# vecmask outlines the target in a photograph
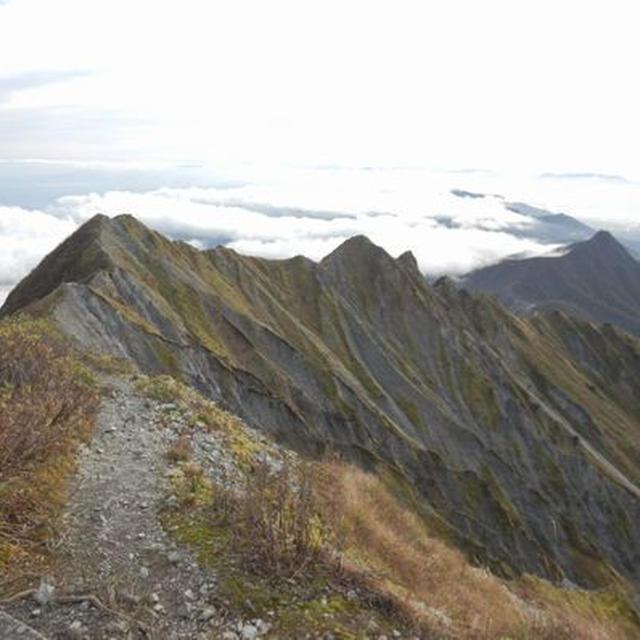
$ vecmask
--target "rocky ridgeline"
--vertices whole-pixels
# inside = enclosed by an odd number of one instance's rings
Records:
[[[51,316],[65,332],[90,349],[130,359],[144,374],[171,374],[229,408],[249,424],[306,453],[338,452],[346,459],[366,467],[379,460],[407,482],[421,506],[436,513],[452,540],[473,560],[504,576],[529,572],[553,581],[568,579],[584,587],[603,587],[619,579],[638,590],[640,541],[640,447],[638,438],[640,342],[612,327],[593,325],[558,312],[518,318],[491,298],[458,290],[446,278],[432,285],[425,280],[410,252],[395,259],[364,237],[352,237],[317,264],[300,256],[285,261],[251,258],[222,247],[203,252],[150,231],[131,216],[97,216],[78,229],[15,288],[0,311],[0,316],[22,311]],[[601,251],[578,251],[587,275],[600,271]]]

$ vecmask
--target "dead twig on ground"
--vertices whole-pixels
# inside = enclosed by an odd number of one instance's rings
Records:
[[[150,637],[150,628],[143,622],[108,606],[101,601],[95,594],[86,593],[78,594],[59,595],[54,597],[51,602],[57,604],[76,604],[84,602],[88,602],[96,608],[127,621],[129,624],[138,628],[146,635]],[[33,596],[38,590],[34,588],[30,588],[16,593],[9,597],[0,600],[0,605],[4,605]]]

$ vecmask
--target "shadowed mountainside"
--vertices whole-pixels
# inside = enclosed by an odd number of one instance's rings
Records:
[[[474,271],[464,278],[463,286],[471,290],[490,292],[499,296],[503,302],[516,311],[529,311],[541,309],[557,309],[566,311],[593,321],[611,323],[640,336],[640,265],[612,235],[605,231],[600,231],[589,240],[571,245],[563,255],[515,260],[506,260],[498,264]]]
[[[640,586],[640,342],[612,327],[590,324],[554,311],[527,319],[516,317],[491,298],[458,290],[446,277],[432,287],[421,275],[410,252],[395,259],[362,236],[351,238],[318,264],[302,257],[276,261],[245,257],[223,247],[204,252],[154,233],[130,216],[96,216],[54,251],[10,294],[0,315],[16,312],[52,313],[63,329],[83,343],[132,360],[146,373],[170,373],[226,405],[249,422],[301,450],[316,454],[330,449],[377,471],[446,537],[462,547],[473,558],[506,575],[527,570],[552,579],[567,578],[585,585],[602,585],[622,578]],[[599,255],[586,243],[582,252],[585,264]]]

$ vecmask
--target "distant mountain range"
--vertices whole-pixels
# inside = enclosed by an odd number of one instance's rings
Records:
[[[591,227],[564,213],[555,213],[519,202],[507,202],[504,207],[512,212],[531,217],[535,222],[531,226],[520,229],[513,229],[509,232],[520,237],[529,237],[544,243],[567,243],[588,238],[596,231]]]
[[[478,200],[482,199],[497,200],[507,210],[525,217],[529,219],[528,224],[524,225],[518,224],[509,225],[505,230],[512,235],[534,239],[544,244],[565,244],[588,238],[596,231],[575,218],[563,213],[556,213],[520,202],[509,202],[502,196],[498,194],[487,194],[459,189],[452,189],[451,194],[457,197]]]
[[[562,173],[547,172],[540,174],[540,178],[563,180],[599,180],[607,182],[627,183],[630,181],[623,176],[615,174],[610,174],[594,172],[574,172]]]
[[[528,220],[526,224],[507,224],[503,230],[513,236],[532,239],[542,244],[568,244],[591,238],[598,230],[565,213],[554,212],[522,202],[509,201],[499,194],[489,194],[458,189],[452,189],[450,193],[459,198],[477,200],[498,201],[500,205],[507,210],[524,216]],[[636,257],[640,257],[640,227],[616,230],[619,241]],[[446,225],[449,218],[445,215],[438,218],[439,222]]]
[[[510,259],[494,265],[474,271],[461,280],[462,285],[471,290],[495,293],[507,306],[517,311],[534,311],[556,309],[593,321],[610,323],[640,336],[640,263],[607,231],[599,231],[589,240],[572,244],[561,254],[524,259]]]
[[[252,425],[311,455],[335,452],[377,473],[440,533],[477,562],[505,575],[523,572],[600,587],[614,581],[640,586],[640,341],[626,333],[555,311],[528,316],[514,315],[493,297],[458,289],[447,277],[432,285],[422,275],[411,252],[395,259],[362,236],[352,237],[317,264],[301,256],[283,261],[246,257],[224,247],[202,251],[149,230],[132,216],[94,217],[51,253],[8,297],[0,315],[24,312],[48,315],[81,344],[132,360],[144,373],[170,373],[230,408]],[[566,257],[508,263],[510,268],[525,273],[533,263],[542,292],[535,296],[575,295],[571,309],[583,303],[592,316],[615,309],[619,320],[632,321],[637,280],[634,260],[607,234],[598,234],[593,241],[573,245]]]

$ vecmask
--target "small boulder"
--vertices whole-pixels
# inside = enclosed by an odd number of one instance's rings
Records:
[[[84,636],[83,628],[81,622],[75,619],[69,626],[67,630],[67,638],[70,640],[82,640]]]
[[[205,607],[207,608],[203,609],[199,616],[199,620],[203,622],[206,622],[212,619],[216,614],[216,609],[213,607]]]
[[[241,640],[255,640],[258,636],[258,630],[255,625],[249,624],[245,624],[242,628],[240,634]]]
[[[42,579],[36,591],[33,596],[34,599],[39,605],[44,606],[46,605],[53,599],[55,591],[55,586],[51,582],[46,579]]]
[[[256,619],[253,623],[257,630],[259,635],[264,635],[268,633],[271,629],[272,625],[269,623],[261,619]]]

